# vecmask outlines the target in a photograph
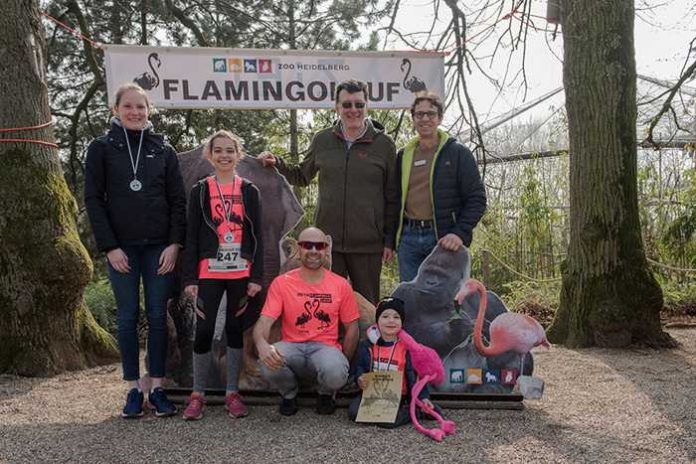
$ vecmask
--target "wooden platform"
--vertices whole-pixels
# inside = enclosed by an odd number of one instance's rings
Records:
[[[520,410],[524,409],[523,396],[517,393],[506,394],[441,392],[431,392],[430,399],[445,409],[497,409]],[[257,406],[274,406],[278,404],[279,396],[277,392],[256,390],[250,391],[241,391],[246,404]],[[169,398],[176,403],[183,403],[191,393],[191,388],[167,388],[166,392]],[[316,401],[316,392],[302,391],[298,395],[298,405],[305,407],[312,407]],[[337,407],[347,407],[350,401],[359,393],[356,391],[341,391],[337,393],[336,401]],[[206,397],[209,404],[223,404],[225,390],[206,390]]]

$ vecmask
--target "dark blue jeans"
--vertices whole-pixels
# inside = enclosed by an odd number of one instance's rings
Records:
[[[424,259],[429,255],[437,244],[437,239],[433,228],[421,228],[404,225],[398,247],[397,255],[400,281],[404,282],[413,280],[416,276],[419,268]]]
[[[139,349],[137,329],[139,314],[139,293],[141,276],[143,282],[148,328],[147,352],[148,356],[148,375],[156,378],[165,376],[165,362],[167,350],[167,300],[171,297],[174,283],[173,273],[158,276],[159,258],[166,245],[146,245],[142,246],[121,247],[128,257],[130,272],[126,274],[117,272],[107,261],[109,277],[117,306],[118,341],[121,354],[124,381],[139,380]]]

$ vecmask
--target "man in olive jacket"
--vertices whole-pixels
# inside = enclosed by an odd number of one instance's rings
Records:
[[[315,135],[300,165],[293,166],[267,152],[258,157],[268,166],[276,166],[292,185],[307,186],[319,172],[319,193],[315,219],[315,225],[332,237],[332,271],[349,279],[354,289],[375,305],[379,298],[381,265],[393,257],[394,243],[399,211],[399,191],[396,167],[396,152],[394,143],[379,123],[366,118],[368,98],[366,83],[350,79],[338,85],[336,92],[336,110],[340,119],[334,126],[320,131]]]

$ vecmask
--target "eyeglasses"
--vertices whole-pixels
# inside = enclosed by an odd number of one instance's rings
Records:
[[[298,242],[298,244],[303,249],[308,251],[313,249],[317,251],[321,251],[327,248],[328,244],[324,242],[302,241]]]
[[[342,108],[347,109],[353,108],[354,107],[357,109],[361,109],[365,108],[366,104],[365,102],[357,102],[345,101],[341,103]]]
[[[417,119],[423,119],[427,117],[429,119],[433,119],[437,117],[438,116],[438,112],[434,111],[418,111],[413,113],[416,120]]]

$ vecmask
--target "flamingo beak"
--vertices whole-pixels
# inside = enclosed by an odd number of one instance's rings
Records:
[[[469,281],[465,281],[462,285],[460,289],[456,295],[455,294],[455,299],[459,305],[462,305],[467,296],[475,292],[475,288],[471,285]]]

